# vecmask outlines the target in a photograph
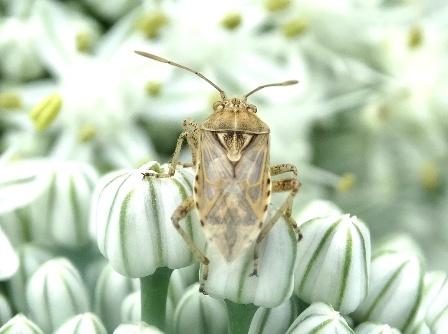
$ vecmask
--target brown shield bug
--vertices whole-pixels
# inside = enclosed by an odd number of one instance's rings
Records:
[[[301,240],[302,235],[296,223],[291,216],[293,200],[300,187],[295,166],[290,164],[270,166],[269,144],[270,128],[256,115],[257,107],[247,102],[247,97],[265,87],[294,85],[297,81],[293,80],[259,86],[240,98],[227,98],[226,93],[202,74],[187,67],[146,52],[136,51],[139,55],[184,69],[197,75],[217,89],[222,99],[213,104],[213,113],[200,125],[190,119],[183,120],[184,131],[179,136],[168,173],[160,174],[149,173],[144,175],[149,177],[169,177],[174,175],[176,167],[179,163],[179,157],[183,141],[186,140],[191,150],[193,164],[196,168],[194,195],[186,199],[175,211],[172,216],[172,222],[191,250],[204,266],[200,287],[200,291],[204,293],[204,287],[208,274],[209,259],[205,255],[194,243],[178,222],[185,218],[195,207],[198,211],[201,225],[208,242],[216,246],[224,257],[229,262],[254,242],[254,265],[252,275],[257,275],[259,245],[282,215],[284,215]],[[272,193],[289,191],[287,198],[270,220],[265,222],[270,198]],[[271,180],[271,176],[283,174],[291,172],[293,177]]]

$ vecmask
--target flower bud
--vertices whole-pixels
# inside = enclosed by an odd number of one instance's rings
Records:
[[[389,325],[376,323],[372,322],[364,322],[356,327],[355,329],[355,333],[358,334],[401,334],[401,332],[395,328],[391,328]]]
[[[304,311],[300,314],[286,332],[286,334],[301,334],[305,333],[322,334],[332,334],[336,333],[341,334],[354,334],[353,330],[348,325],[344,318],[328,304],[318,302],[312,304]]]
[[[347,214],[340,216],[333,215],[326,218],[318,218],[305,222],[301,227],[304,238],[298,245],[298,260],[295,272],[295,292],[300,298],[309,303],[321,301],[328,303],[343,314],[351,313],[367,295],[370,266],[370,234],[365,224],[356,218]]]
[[[448,327],[448,278],[446,278],[437,294],[434,299],[430,303],[426,315],[426,321],[430,329],[432,334],[441,334],[445,333]]]
[[[169,178],[158,178],[150,176],[143,177],[141,173],[148,172],[152,173],[167,172],[167,165],[161,166],[155,162],[151,162],[137,170],[115,172],[104,177],[97,186],[94,197],[91,223],[96,225],[98,247],[103,255],[108,259],[114,269],[120,274],[131,277],[143,277],[153,274],[158,267],[179,268],[191,264],[194,258],[187,245],[172,224],[171,217],[176,208],[188,197],[192,194],[192,182],[194,175],[190,169],[182,168],[177,169],[175,175]],[[196,212],[192,211],[181,223],[185,231],[199,247],[204,244],[204,239],[197,216]]]
[[[166,319],[173,319],[175,310],[186,290],[194,283],[198,282],[199,265],[200,264],[196,263],[186,267],[173,270],[170,279],[166,304]],[[167,332],[172,332],[173,321],[167,321],[166,325],[167,327]]]
[[[384,323],[394,327],[403,332],[405,332],[412,323],[417,313],[422,298],[423,286],[423,275],[421,265],[419,261],[414,255],[403,252],[384,250],[375,254],[372,259],[369,291],[367,297],[352,315],[354,319],[360,322],[369,321]]]
[[[17,250],[20,262],[19,270],[11,278],[8,282],[8,285],[11,299],[15,307],[21,312],[27,314],[29,313],[28,305],[26,299],[26,286],[29,279],[38,267],[39,267],[45,262],[54,257],[54,256],[50,251],[43,247],[32,244],[21,244]]]
[[[22,238],[26,240],[31,239],[41,244],[54,246],[54,245],[77,248],[86,245],[90,240],[88,229],[88,221],[91,197],[97,178],[97,173],[90,165],[74,162],[45,160],[39,160],[21,164],[20,171],[27,166],[35,168],[31,171],[26,172],[28,180],[18,179],[18,183],[10,187],[10,196],[20,196],[22,192],[27,200],[22,207],[11,213],[24,225],[23,231],[29,233]],[[30,196],[26,192],[37,192],[37,196]]]
[[[207,328],[207,332],[219,334],[220,333],[224,334],[228,333],[228,316],[225,301],[212,298],[199,292],[199,283],[193,285],[185,292],[174,313],[174,329],[173,333],[179,334],[186,333],[197,333],[202,332],[204,328]]]
[[[447,276],[447,274],[443,272],[439,271],[434,271],[425,273],[424,278],[424,286],[422,300],[418,310],[417,314],[412,323],[404,334],[429,334],[430,330],[426,321],[425,320],[429,306],[433,300],[437,295],[443,283]]]
[[[255,313],[252,320],[249,331],[249,334],[284,334],[297,316],[303,309],[300,308],[299,302],[297,297],[293,296],[284,303],[274,308],[268,308],[260,307]]]
[[[107,328],[108,332],[112,332],[121,322],[122,304],[124,300],[127,296],[138,288],[138,281],[121,275],[114,271],[109,263],[102,271],[99,277],[95,288],[94,301],[94,311],[102,320]]]
[[[281,216],[272,229],[260,244],[258,262],[258,276],[250,276],[254,268],[254,249],[256,242],[241,252],[236,258],[228,263],[214,245],[209,245],[206,254],[210,262],[208,279],[205,285],[205,291],[213,298],[226,299],[239,304],[251,304],[271,308],[281,304],[291,297],[293,288],[294,268],[297,252],[297,235],[284,216]],[[265,222],[269,221],[278,210],[275,206],[270,204]]]
[[[128,295],[124,300],[121,306],[121,323],[130,322],[135,322],[140,321],[141,317],[141,293],[139,290]]]
[[[101,320],[95,314],[91,313],[83,313],[85,314],[80,314],[70,319],[60,326],[53,334],[107,334],[106,328],[104,326]]]
[[[313,200],[304,207],[296,216],[298,225],[301,226],[305,222],[311,219],[318,218],[323,218],[335,215],[339,216],[343,214],[341,210],[337,205],[330,201],[324,200]]]
[[[18,334],[16,333],[25,334],[43,334],[42,330],[34,323],[27,318],[22,314],[18,314],[4,324],[0,329],[0,334]]]
[[[136,322],[138,323],[123,324],[119,325],[112,334],[164,334],[162,331],[155,327],[147,324],[143,322]]]
[[[77,270],[69,261],[63,258],[56,258],[45,263],[32,275],[27,286],[27,299],[31,316],[42,329],[45,333],[49,333],[59,326],[71,317],[77,314],[89,311],[89,300],[87,291]]]

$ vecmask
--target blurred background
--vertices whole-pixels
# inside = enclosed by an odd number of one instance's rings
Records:
[[[293,163],[298,167],[302,188],[295,201],[297,211],[313,199],[328,199],[339,205],[343,210],[366,221],[376,242],[399,233],[404,243],[421,250],[428,269],[448,270],[448,2],[441,0],[228,0],[100,1],[0,0],[0,166],[9,166],[13,161],[46,160],[62,162],[82,162],[99,174],[122,168],[136,168],[150,160],[169,162],[184,120],[187,116],[201,123],[211,112],[213,102],[219,99],[219,93],[204,81],[189,72],[138,56],[132,51],[141,50],[156,54],[200,71],[230,95],[241,96],[260,85],[292,79],[300,80],[296,86],[267,88],[251,96],[248,101],[258,106],[258,116],[271,127],[271,163]],[[22,239],[3,217],[3,229],[14,248]],[[191,161],[190,154],[186,148],[181,161]],[[7,201],[19,201],[20,194],[13,194]]]

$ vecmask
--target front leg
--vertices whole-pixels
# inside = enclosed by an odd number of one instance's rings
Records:
[[[183,123],[184,130],[179,136],[177,141],[176,146],[171,163],[169,165],[168,173],[155,173],[150,171],[142,172],[143,177],[147,177],[149,176],[159,178],[165,178],[173,176],[175,172],[176,167],[179,163],[179,158],[183,142],[186,139],[192,154],[192,164],[184,164],[185,166],[196,165],[196,153],[198,148],[199,132],[199,127],[197,123],[190,119],[186,119]]]

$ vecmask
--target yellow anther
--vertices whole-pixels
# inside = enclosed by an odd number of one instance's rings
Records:
[[[232,30],[236,28],[241,24],[242,18],[241,14],[238,12],[230,12],[225,15],[220,22],[223,27],[229,30]]]
[[[152,97],[155,97],[159,95],[162,89],[162,85],[160,82],[152,81],[148,81],[145,85],[145,90],[148,95]]]
[[[341,193],[345,193],[351,190],[355,184],[356,183],[356,179],[355,175],[351,173],[347,173],[341,177],[336,187],[337,191]]]
[[[0,109],[17,109],[22,107],[22,101],[19,95],[19,94],[9,91],[11,92],[6,91],[8,92],[4,92],[0,93]]]
[[[85,32],[81,32],[76,35],[76,49],[81,52],[89,52],[91,49],[91,37],[89,33]]]
[[[415,26],[413,27],[412,27],[409,33],[409,38],[408,42],[409,48],[413,49],[418,47],[422,44],[423,40],[423,34],[421,29],[419,26]]]
[[[47,128],[53,121],[57,116],[62,106],[62,97],[58,93],[54,93],[44,99],[33,108],[29,115],[30,119],[33,121],[34,125],[37,130],[42,130]]]
[[[161,28],[168,23],[168,18],[164,13],[160,12],[153,12],[149,13],[142,17],[138,21],[136,25],[136,29],[140,31],[150,38],[154,38],[158,36]]]
[[[273,12],[280,11],[286,8],[290,5],[291,1],[292,0],[268,0],[264,3],[266,11]]]
[[[421,169],[421,183],[423,188],[427,191],[433,191],[437,189],[439,185],[439,174],[438,169],[436,165],[433,161],[428,161],[423,164],[423,165]]]
[[[303,18],[297,18],[297,19],[287,22],[282,26],[282,30],[283,34],[287,37],[295,37],[301,34],[307,30],[309,24],[308,20],[307,20]]]
[[[96,136],[97,132],[97,131],[94,125],[87,123],[86,122],[79,130],[78,135],[78,139],[82,144],[91,140]]]

